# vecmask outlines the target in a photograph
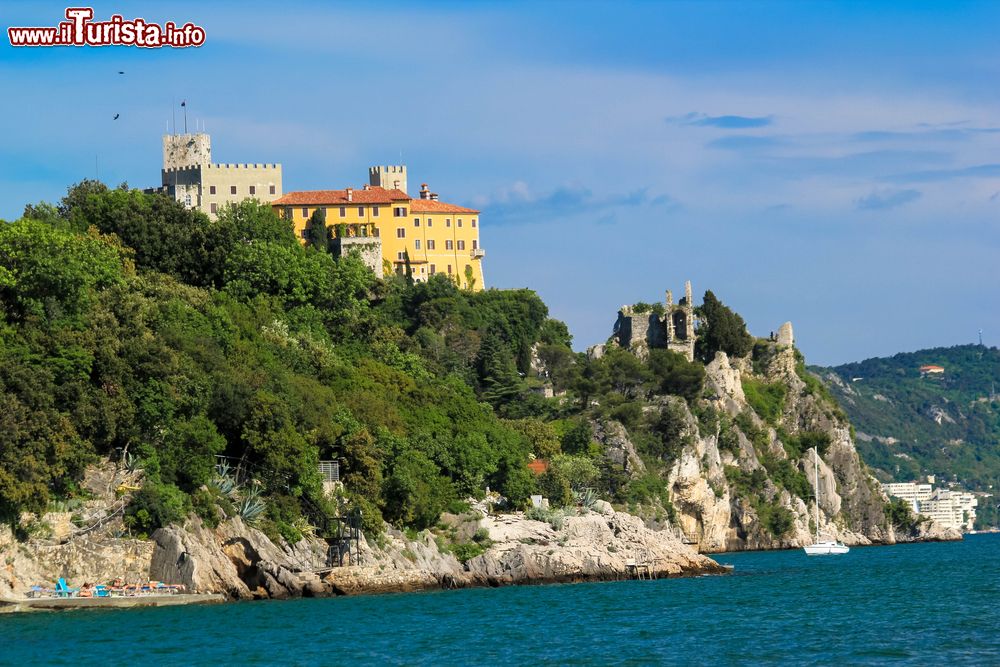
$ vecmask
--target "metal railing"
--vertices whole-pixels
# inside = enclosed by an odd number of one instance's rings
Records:
[[[324,482],[336,482],[340,480],[339,471],[339,460],[330,460],[328,461],[319,461],[319,472]]]

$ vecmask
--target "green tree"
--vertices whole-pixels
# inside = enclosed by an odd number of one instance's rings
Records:
[[[310,217],[306,224],[305,232],[308,243],[316,250],[325,252],[328,248],[329,233],[326,222],[326,216],[323,208],[317,208]]]
[[[647,364],[653,376],[656,391],[660,393],[682,396],[691,404],[700,396],[704,386],[705,376],[704,366],[697,362],[688,362],[684,355],[668,350],[655,349],[650,351]]]
[[[745,322],[742,317],[727,307],[710,291],[706,291],[702,304],[697,310],[700,320],[696,349],[696,356],[704,363],[710,363],[714,358],[717,351],[721,351],[732,357],[744,357],[753,349],[753,338],[747,330]]]

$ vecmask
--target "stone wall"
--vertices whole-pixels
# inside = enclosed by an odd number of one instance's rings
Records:
[[[334,237],[331,241],[331,248],[334,256],[341,257],[353,252],[357,252],[362,262],[367,266],[379,277],[383,274],[382,246],[380,238],[376,237]]]

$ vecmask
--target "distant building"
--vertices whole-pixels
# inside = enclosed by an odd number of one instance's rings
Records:
[[[946,370],[942,367],[937,365],[922,365],[919,370],[922,376],[933,375],[937,375],[944,374]]]
[[[169,134],[163,136],[163,162],[161,172],[161,187],[147,190],[166,194],[189,208],[200,210],[214,220],[224,205],[250,199],[266,203],[282,196],[282,168],[280,164],[242,163],[214,163],[211,159],[211,139],[207,133]]]
[[[931,484],[922,484],[908,482],[883,484],[882,488],[889,495],[909,502],[914,513],[931,518],[943,526],[968,531],[974,530],[978,500],[974,494],[968,492],[933,488]]]
[[[406,166],[394,165],[369,168],[369,184],[359,188],[291,192],[270,202],[275,212],[291,222],[297,236],[305,240],[309,218],[319,209],[325,213],[326,223],[336,237],[363,239],[369,237],[373,245],[380,245],[382,274],[404,273],[408,263],[414,280],[423,281],[436,274],[445,274],[458,284],[480,291],[484,285],[482,261],[485,255],[479,241],[479,210],[442,202],[424,183],[416,200],[407,193]]]

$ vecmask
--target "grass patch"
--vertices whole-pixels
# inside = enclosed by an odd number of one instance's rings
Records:
[[[772,383],[765,383],[752,378],[743,378],[742,383],[743,390],[748,403],[760,417],[770,424],[777,425],[781,417],[788,388],[780,382]]]

